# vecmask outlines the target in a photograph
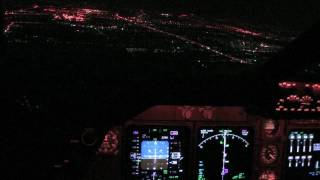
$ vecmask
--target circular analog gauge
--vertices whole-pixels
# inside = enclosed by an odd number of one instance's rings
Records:
[[[263,131],[266,137],[273,137],[277,134],[279,129],[279,125],[278,121],[270,119],[266,120],[263,123]]]
[[[276,180],[278,179],[276,173],[274,171],[270,170],[265,170],[267,171],[262,172],[260,176],[259,175],[259,180]]]
[[[83,132],[82,131],[81,139],[82,143],[86,146],[94,146],[97,141],[97,135],[94,129],[92,128],[85,128]]]
[[[262,147],[260,154],[260,158],[263,163],[268,165],[274,163],[276,161],[277,161],[279,155],[278,148],[276,145],[266,145]]]

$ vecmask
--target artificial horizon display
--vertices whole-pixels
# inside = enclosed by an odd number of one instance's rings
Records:
[[[186,169],[187,154],[188,148],[188,129],[181,127],[149,126],[136,126],[128,128],[127,143],[127,151],[126,155],[128,160],[127,167],[127,175],[126,179],[139,179],[148,180],[159,179],[163,180],[172,179],[185,179],[187,174]]]

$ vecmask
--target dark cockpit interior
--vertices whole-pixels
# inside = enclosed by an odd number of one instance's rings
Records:
[[[290,180],[297,179],[320,180],[320,53],[318,46],[320,41],[319,2],[315,1],[302,2],[293,0],[259,2],[248,0],[202,1],[160,1],[93,0],[80,1],[2,0],[1,5],[1,32],[0,71],[1,85],[0,101],[1,105],[0,118],[3,123],[1,134],[1,159],[5,167],[1,172],[2,179],[91,180]]]

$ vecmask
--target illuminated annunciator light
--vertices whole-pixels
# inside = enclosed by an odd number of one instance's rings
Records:
[[[289,163],[288,166],[289,168],[292,167],[293,156],[289,156],[288,159]]]
[[[304,105],[310,105],[313,100],[312,97],[308,96],[303,96],[300,100],[301,104]]]
[[[305,165],[306,156],[301,156],[301,161],[302,159],[301,166],[304,167]]]
[[[298,167],[299,163],[300,156],[295,156],[295,167]]]
[[[279,87],[288,89],[289,88],[295,87],[296,85],[296,83],[292,82],[281,82],[277,85],[279,85]]]
[[[313,84],[312,87],[314,90],[320,90],[320,84]]]
[[[305,133],[303,136],[303,152],[306,152],[306,144],[308,137],[307,133],[306,135]]]
[[[297,134],[297,147],[296,152],[299,153],[300,151],[300,141],[302,138],[303,137],[299,134]]]
[[[296,102],[294,101],[299,101],[300,99],[298,95],[291,95],[287,97],[287,100],[289,101]]]
[[[309,134],[309,152],[312,152],[312,143],[314,136],[313,134]]]
[[[311,165],[311,163],[312,155],[308,155],[307,157],[308,161],[308,165],[306,166],[310,167]]]
[[[290,134],[290,138],[289,136],[290,140],[290,153],[294,152],[293,151],[293,142],[295,138],[295,135],[294,134]]]

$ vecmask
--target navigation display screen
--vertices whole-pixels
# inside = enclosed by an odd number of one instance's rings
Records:
[[[186,165],[189,136],[188,135],[189,129],[183,127],[149,126],[135,126],[128,128],[127,143],[127,153],[126,155],[128,160],[127,173],[127,179],[142,180],[154,180],[162,179],[160,180],[175,179],[186,179]]]
[[[286,179],[302,179],[306,180],[310,179],[311,180],[320,179],[320,129],[298,129],[294,130],[290,130],[288,134],[287,150],[286,165]]]
[[[197,148],[197,180],[226,180],[247,179],[251,179],[252,170],[253,154],[253,141],[254,137],[253,130],[249,127],[202,127],[198,129]]]

